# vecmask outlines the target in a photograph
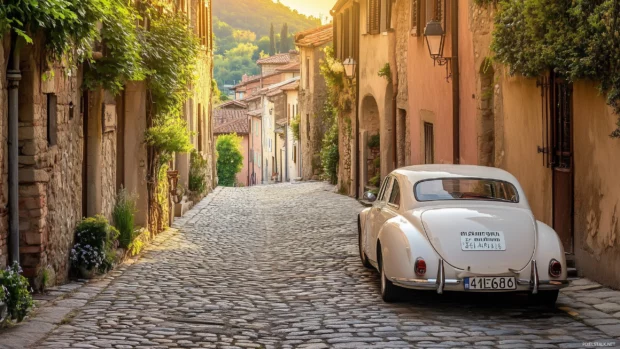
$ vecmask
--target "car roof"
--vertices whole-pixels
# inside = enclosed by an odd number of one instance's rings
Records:
[[[426,165],[416,165],[399,168],[393,171],[393,175],[401,175],[407,177],[412,184],[422,180],[435,178],[468,177],[492,179],[506,181],[518,185],[516,178],[508,172],[498,168],[481,166],[469,165],[439,164],[430,164]]]

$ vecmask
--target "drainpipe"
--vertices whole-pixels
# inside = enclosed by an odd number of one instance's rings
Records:
[[[359,150],[360,152],[359,130],[360,132],[359,125],[360,122],[359,117],[359,111],[360,107],[359,102],[359,73],[360,69],[359,58],[359,54],[357,54],[357,60],[355,78],[355,99],[356,103],[355,114],[355,118],[356,122],[355,127],[355,174],[354,178],[355,190],[355,198],[358,199],[360,198],[359,178],[360,176],[360,157]]]
[[[20,239],[19,232],[19,215],[18,192],[18,117],[19,103],[18,93],[19,83],[21,79],[20,64],[20,55],[21,45],[18,39],[14,35],[12,48],[11,63],[10,67],[7,71],[8,89],[8,168],[9,200],[9,252],[11,261],[19,263],[19,244]]]
[[[458,24],[458,0],[451,0],[451,9],[452,51],[452,57],[451,61],[452,75],[453,113],[453,160],[454,164],[460,164],[460,92],[459,83],[460,79],[459,72],[458,49],[459,49],[458,40],[459,33]]]

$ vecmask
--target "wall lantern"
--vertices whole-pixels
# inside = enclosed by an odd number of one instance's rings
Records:
[[[344,68],[346,77],[351,81],[355,78],[356,66],[356,62],[353,58],[349,57],[343,63]]]
[[[451,75],[448,63],[451,61],[451,58],[443,56],[444,47],[445,43],[445,33],[442,27],[441,22],[434,20],[428,22],[426,26],[424,31],[424,35],[429,51],[429,53],[435,64],[441,66],[446,65],[447,75],[446,79],[450,79]]]

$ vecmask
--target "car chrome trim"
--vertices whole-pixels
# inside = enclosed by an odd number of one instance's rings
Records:
[[[442,295],[444,287],[445,283],[445,275],[443,259],[439,259],[439,263],[437,277],[437,293]]]
[[[531,265],[531,274],[532,294],[536,294],[538,293],[539,285],[539,279],[536,260],[532,260]]]

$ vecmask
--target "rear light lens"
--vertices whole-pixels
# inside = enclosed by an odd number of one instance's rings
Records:
[[[553,277],[558,277],[561,275],[562,271],[562,267],[560,262],[555,259],[553,259],[550,261],[549,268],[549,274]]]
[[[415,274],[418,276],[424,276],[426,272],[426,264],[423,258],[417,258],[414,265]]]

